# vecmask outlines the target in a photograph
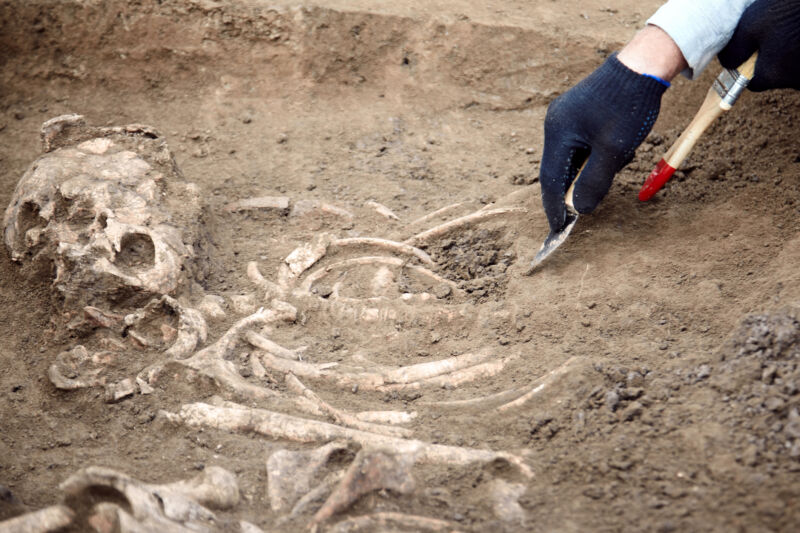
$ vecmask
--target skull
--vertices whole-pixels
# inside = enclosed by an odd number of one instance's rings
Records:
[[[193,271],[193,259],[201,210],[197,186],[184,181],[164,140],[150,128],[138,125],[109,128],[88,127],[80,115],[65,115],[45,122],[41,130],[45,153],[33,163],[20,180],[4,216],[5,242],[13,260],[25,264],[53,265],[54,283],[68,309],[111,303],[134,306],[156,295],[175,293]]]

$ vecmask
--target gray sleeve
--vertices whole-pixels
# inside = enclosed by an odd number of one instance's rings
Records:
[[[729,41],[744,11],[754,0],[668,0],[646,23],[660,27],[670,36],[680,49],[690,67],[682,73],[692,80],[698,76],[713,58]]]

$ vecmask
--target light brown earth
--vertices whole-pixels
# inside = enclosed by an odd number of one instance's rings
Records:
[[[542,145],[542,123],[547,103],[597,66],[639,28],[660,2],[507,0],[277,2],[192,0],[86,1],[0,1],[0,207],[7,205],[17,181],[40,152],[38,133],[42,121],[64,113],[81,113],[96,125],[146,123],[162,131],[187,179],[199,184],[210,211],[207,227],[215,247],[203,289],[225,296],[253,290],[245,274],[247,262],[256,260],[268,279],[289,252],[323,230],[346,236],[407,237],[407,223],[441,207],[463,201],[462,215],[516,192],[528,211],[430,244],[438,273],[461,284],[477,318],[469,324],[354,324],[313,316],[301,327],[277,328],[275,338],[288,346],[306,345],[317,362],[342,360],[359,351],[382,364],[406,365],[488,347],[502,356],[519,355],[502,373],[462,387],[423,389],[412,393],[344,393],[321,384],[313,389],[340,408],[416,410],[421,414],[409,427],[422,440],[521,453],[534,472],[521,499],[525,523],[500,522],[486,499],[491,479],[512,475],[485,467],[468,470],[439,467],[415,470],[418,488],[413,494],[377,493],[365,497],[343,517],[387,509],[446,519],[469,531],[793,531],[800,518],[800,323],[796,317],[800,295],[800,154],[796,135],[800,96],[791,92],[745,95],[732,112],[712,127],[679,174],[653,202],[637,203],[637,188],[699,104],[718,67],[714,64],[698,82],[678,81],[667,94],[655,130],[594,216],[583,217],[571,238],[542,270],[529,277],[523,272],[547,232],[535,182]],[[294,530],[303,520],[279,526],[267,500],[266,457],[285,442],[177,427],[161,422],[156,413],[220,393],[180,384],[110,405],[103,402],[102,390],[59,392],[45,376],[54,356],[78,341],[54,336],[50,280],[30,277],[3,252],[0,256],[0,482],[31,510],[58,502],[58,484],[81,467],[109,466],[149,482],[174,482],[212,464],[235,471],[245,500],[224,518],[246,519],[267,530]],[[573,357],[572,368],[526,405],[499,413],[489,409],[445,410],[437,402],[484,396],[533,381]],[[353,211],[355,219],[230,212],[222,208],[231,201],[266,195],[325,201]],[[369,199],[387,205],[401,220],[389,221],[364,205]],[[25,509],[0,502],[0,521]],[[217,339],[233,319],[213,325],[209,339]],[[131,373],[145,365],[131,359]]]

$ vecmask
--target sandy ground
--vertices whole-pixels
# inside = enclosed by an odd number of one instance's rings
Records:
[[[253,260],[270,279],[285,255],[323,230],[343,236],[403,237],[412,234],[408,223],[442,207],[461,202],[460,215],[512,196],[528,212],[439,240],[425,248],[436,260],[438,273],[459,284],[469,311],[462,321],[363,324],[310,315],[303,325],[275,329],[275,339],[289,346],[307,345],[313,361],[341,361],[359,352],[382,364],[408,365],[484,348],[513,359],[502,372],[459,388],[427,388],[412,393],[342,393],[320,382],[314,390],[341,408],[415,410],[414,437],[427,441],[520,453],[535,473],[520,499],[525,521],[503,522],[485,497],[490,480],[507,475],[488,466],[471,470],[440,467],[416,471],[418,490],[408,495],[377,493],[364,498],[344,516],[375,510],[397,510],[452,520],[467,531],[792,531],[800,518],[800,393],[800,328],[793,305],[800,300],[799,161],[796,131],[800,99],[795,93],[749,94],[712,128],[667,189],[647,205],[636,202],[638,187],[701,101],[718,65],[696,82],[679,81],[666,95],[659,123],[595,215],[582,218],[573,236],[541,271],[526,277],[525,269],[547,232],[537,181],[545,106],[628,39],[660,2],[616,1],[373,1],[309,3],[191,0],[120,2],[0,1],[0,205],[6,206],[20,177],[40,152],[38,133],[42,121],[67,112],[81,113],[95,124],[147,123],[162,131],[187,179],[199,184],[209,211],[207,229],[215,249],[201,284],[207,292],[227,297],[253,291],[244,271]],[[53,290],[48,279],[31,278],[3,252],[0,261],[0,480],[25,506],[0,504],[0,519],[58,502],[58,483],[89,464],[113,467],[152,483],[184,478],[209,465],[224,466],[238,475],[244,502],[223,517],[249,520],[267,530],[295,530],[303,520],[279,526],[267,500],[265,458],[288,442],[170,426],[159,419],[158,411],[209,398],[220,391],[180,383],[115,404],[105,404],[101,390],[58,392],[45,374],[55,355],[79,341],[55,332]],[[355,214],[351,219],[226,212],[230,201],[266,195],[330,202]],[[532,382],[568,361],[571,369],[532,401],[512,410],[436,408],[438,402],[480,397]],[[372,199],[390,208],[400,220],[388,220],[364,204]],[[233,321],[233,316],[212,326],[209,339],[217,339]],[[145,364],[132,357],[128,369],[137,373]]]

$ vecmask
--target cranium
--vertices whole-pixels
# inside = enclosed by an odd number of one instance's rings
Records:
[[[66,115],[44,122],[42,136],[45,153],[32,164],[18,184],[4,218],[5,242],[14,261],[54,266],[54,282],[68,309],[109,303],[137,305],[151,296],[175,293],[193,269],[191,263],[201,208],[197,187],[184,181],[164,140],[149,127],[136,125],[110,128],[88,127],[80,115]]]

